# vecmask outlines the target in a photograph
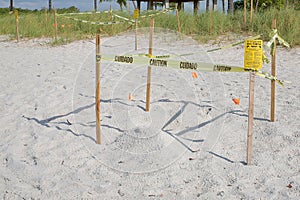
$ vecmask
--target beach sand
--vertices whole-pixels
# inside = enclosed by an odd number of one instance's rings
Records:
[[[95,40],[77,41],[69,44],[55,47],[48,44],[48,39],[36,39],[17,43],[1,37],[0,48],[1,62],[0,97],[1,127],[0,158],[2,163],[0,169],[0,198],[5,199],[296,199],[300,199],[300,92],[299,88],[300,62],[300,48],[286,49],[280,46],[277,51],[277,77],[287,82],[284,87],[276,84],[276,109],[275,122],[270,122],[270,80],[256,76],[255,81],[254,119],[252,165],[246,165],[248,118],[249,73],[234,73],[197,72],[198,78],[193,78],[190,70],[179,70],[163,67],[152,67],[151,94],[150,112],[145,112],[145,99],[147,75],[147,64],[124,64],[108,62],[101,62],[101,123],[102,145],[95,144]],[[189,37],[161,29],[157,29],[154,35],[153,54],[158,55],[172,54],[176,55],[194,52],[195,54],[173,59],[183,59],[188,61],[214,63],[243,66],[243,45],[209,53],[205,51],[230,43],[221,40],[199,45]],[[130,32],[113,37],[106,37],[101,40],[101,53],[115,55],[148,53],[148,30],[140,29],[138,37],[138,50],[134,51],[134,33]],[[270,72],[270,64],[265,64],[262,71]],[[235,105],[231,98],[240,98],[240,105]]]

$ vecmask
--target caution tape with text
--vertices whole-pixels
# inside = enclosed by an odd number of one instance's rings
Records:
[[[281,85],[283,85],[283,81],[279,80],[278,78],[271,75],[265,72],[259,70],[253,69],[249,69],[237,66],[233,66],[224,64],[217,64],[201,62],[192,62],[179,60],[161,59],[153,58],[149,57],[145,57],[130,55],[96,55],[96,61],[99,62],[102,60],[105,61],[122,63],[127,64],[138,64],[136,65],[146,64],[150,66],[159,67],[167,67],[175,69],[189,70],[193,70],[203,72],[254,72],[258,75],[265,78],[270,80],[274,80]]]

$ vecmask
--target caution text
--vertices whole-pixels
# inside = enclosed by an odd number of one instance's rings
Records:
[[[226,72],[231,71],[231,67],[224,65],[214,65],[214,71]]]
[[[167,61],[165,60],[151,59],[150,58],[150,63],[149,64],[153,66],[156,66],[167,67]]]
[[[180,62],[180,69],[186,69],[197,70],[197,63],[185,62]]]
[[[115,56],[115,61],[117,62],[132,63],[133,63],[133,57],[127,56]]]

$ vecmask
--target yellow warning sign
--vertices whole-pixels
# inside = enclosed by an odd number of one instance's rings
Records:
[[[261,40],[246,40],[245,43],[244,62],[244,68],[247,69],[253,69],[257,70],[262,68],[263,56],[262,45],[263,47],[263,41]]]
[[[139,17],[139,10],[138,9],[134,9],[134,19],[138,19]]]
[[[16,18],[18,18],[18,10],[14,10],[15,19]]]

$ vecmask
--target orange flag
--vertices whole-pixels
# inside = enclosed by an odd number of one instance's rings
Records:
[[[239,105],[240,103],[240,98],[234,98],[232,99],[235,104],[235,105]]]

